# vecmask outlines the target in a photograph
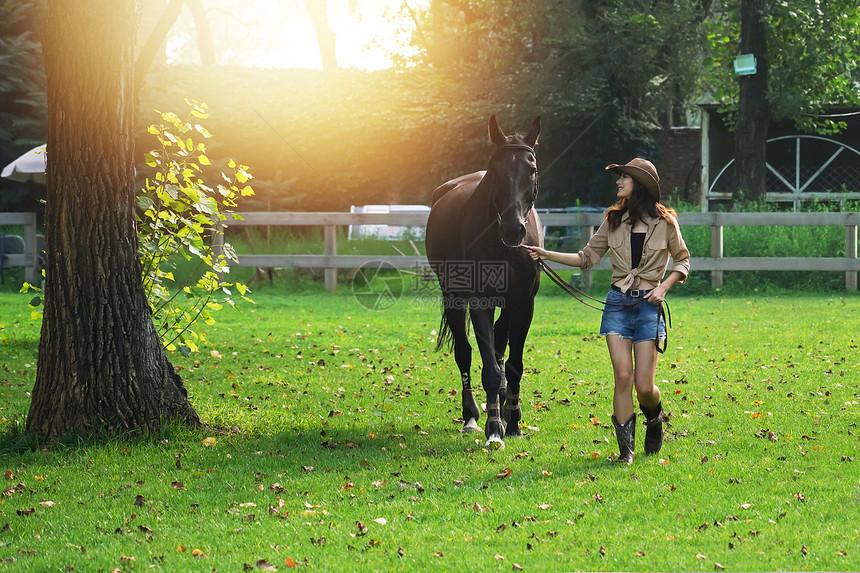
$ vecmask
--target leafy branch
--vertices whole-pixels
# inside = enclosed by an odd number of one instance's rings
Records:
[[[213,136],[197,121],[208,118],[205,104],[185,100],[191,109],[187,118],[182,119],[172,112],[159,112],[162,122],[147,129],[157,139],[158,147],[145,154],[146,164],[155,170],[137,198],[138,212],[139,249],[143,271],[143,282],[159,334],[166,348],[177,349],[184,355],[197,350],[200,336],[193,327],[201,319],[207,324],[215,324],[211,313],[228,305],[235,306],[233,287],[241,299],[251,302],[246,296],[249,291],[244,284],[227,282],[222,278],[229,273],[228,260],[237,260],[234,250],[228,243],[217,251],[213,248],[216,238],[223,233],[221,224],[235,206],[238,197],[253,195],[248,167],[230,160],[226,171],[220,171],[220,183],[214,188],[205,183],[204,167],[211,167],[204,141]],[[182,260],[196,263],[190,268],[179,268]]]

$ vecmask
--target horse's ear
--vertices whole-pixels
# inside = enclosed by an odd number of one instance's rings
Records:
[[[537,116],[534,120],[532,125],[530,129],[525,138],[526,143],[531,147],[535,147],[538,141],[539,136],[541,128],[540,116]]]
[[[495,145],[499,146],[503,145],[507,143],[507,139],[505,135],[499,127],[494,114],[489,118],[489,135],[491,140]]]

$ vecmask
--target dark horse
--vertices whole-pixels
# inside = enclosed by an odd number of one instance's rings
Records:
[[[523,368],[523,349],[533,316],[534,298],[539,286],[539,269],[521,244],[543,246],[540,220],[533,207],[537,192],[537,167],[534,149],[540,130],[540,117],[536,118],[527,134],[504,135],[493,115],[489,121],[489,135],[496,148],[491,157],[487,170],[465,175],[444,183],[433,192],[425,239],[427,256],[442,288],[443,314],[437,342],[437,350],[447,344],[453,348],[462,383],[462,415],[465,431],[477,431],[480,412],[473,393],[470,375],[472,348],[468,340],[467,320],[470,315],[482,362],[482,384],[485,392],[488,417],[484,429],[488,447],[504,447],[502,436],[521,436],[519,394]],[[495,321],[495,307],[501,308],[499,318]],[[505,363],[506,345],[510,352]]]

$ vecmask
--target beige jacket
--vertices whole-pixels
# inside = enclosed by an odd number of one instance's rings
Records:
[[[631,227],[628,213],[624,213],[621,224],[614,231],[610,231],[608,223],[605,219],[595,234],[579,254],[582,260],[581,269],[590,270],[609,250],[612,270],[612,283],[626,293],[629,289],[652,288],[659,285],[666,272],[671,255],[673,265],[669,271],[678,271],[683,276],[678,282],[683,283],[689,274],[690,266],[690,254],[685,244],[676,220],[668,221],[662,218],[653,218],[646,216],[647,229],[642,257],[638,267],[632,270],[631,237]]]

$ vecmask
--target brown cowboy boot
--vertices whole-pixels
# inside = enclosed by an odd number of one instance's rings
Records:
[[[655,408],[651,409],[646,408],[640,404],[640,408],[646,420],[646,432],[644,442],[644,451],[646,455],[659,452],[662,446],[663,436],[663,423],[662,419],[663,415],[662,402],[660,402]]]
[[[611,419],[614,427],[619,448],[619,455],[615,462],[620,463],[632,464],[634,457],[635,429],[636,421],[635,412],[628,421],[624,425],[619,424],[614,414]]]

